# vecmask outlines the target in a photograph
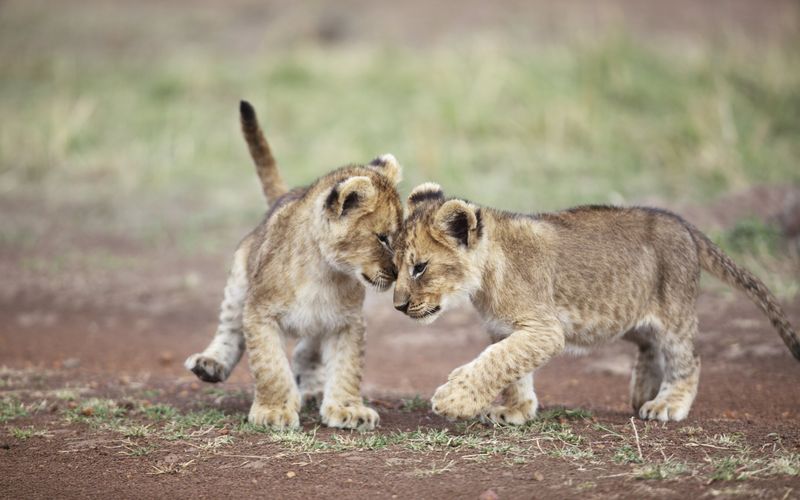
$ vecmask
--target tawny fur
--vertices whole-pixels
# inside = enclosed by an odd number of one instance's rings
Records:
[[[364,405],[360,394],[365,336],[362,309],[366,284],[385,291],[397,276],[392,259],[391,244],[402,223],[402,207],[396,188],[401,169],[392,155],[383,155],[367,165],[342,167],[320,178],[310,186],[286,192],[271,153],[251,106],[243,101],[241,108],[242,128],[270,207],[262,222],[243,239],[235,253],[221,308],[219,328],[210,345],[201,353],[190,356],[184,364],[202,380],[216,382],[225,380],[241,357],[246,345],[256,390],[249,417],[251,423],[279,427],[295,427],[300,424],[298,415],[303,399],[321,398],[320,412],[324,424],[334,427],[372,429],[379,421],[378,413]],[[287,334],[299,338],[291,366],[282,346]]]
[[[408,201],[409,214],[394,249],[398,273],[394,296],[395,307],[422,322],[431,322],[458,297],[468,297],[484,319],[494,342],[476,360],[454,370],[432,398],[434,412],[450,417],[481,417],[495,422],[519,424],[535,416],[537,401],[533,389],[532,372],[565,349],[583,350],[620,337],[638,344],[639,352],[631,383],[631,403],[641,419],[680,420],[687,416],[697,391],[700,363],[694,343],[698,325],[696,306],[701,268],[744,292],[765,312],[795,357],[800,358],[800,343],[776,299],[760,280],[734,263],[700,231],[675,214],[655,208],[581,207],[561,212],[526,216],[485,208],[462,200],[445,198],[439,186],[428,183],[413,190]],[[499,394],[504,397],[501,405],[491,404]]]

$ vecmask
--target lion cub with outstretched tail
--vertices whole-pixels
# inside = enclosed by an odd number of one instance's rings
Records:
[[[747,294],[767,315],[794,356],[800,360],[800,342],[773,295],[759,279],[737,265],[695,227],[673,213],[657,209],[586,206],[559,212],[526,216],[482,207],[459,199],[447,199],[438,185],[428,183],[415,188],[407,200],[408,215],[394,249],[398,273],[393,306],[411,317],[429,324],[458,296],[469,298],[485,321],[494,344],[485,349],[475,360],[454,370],[432,398],[433,411],[448,417],[480,417],[496,423],[522,424],[536,415],[537,401],[533,387],[533,371],[564,350],[574,348],[579,350],[621,337],[638,345],[639,352],[631,383],[631,403],[641,418],[680,421],[687,416],[697,391],[700,363],[694,344],[698,324],[696,306],[701,268]],[[502,404],[492,404],[502,391]]]
[[[238,246],[224,293],[219,326],[211,343],[203,352],[187,358],[185,366],[206,382],[223,382],[240,359],[246,346],[256,390],[248,421],[256,424],[280,427],[298,427],[301,400],[323,394],[320,409],[323,423],[331,427],[373,429],[379,421],[378,413],[363,404],[360,392],[365,332],[362,309],[366,285],[385,291],[397,277],[390,248],[402,222],[403,209],[396,187],[400,179],[400,167],[392,155],[384,155],[364,166],[351,165],[332,171],[309,186],[286,191],[251,104],[241,102],[241,125],[270,207],[262,221]],[[291,368],[283,348],[282,334],[299,337]]]

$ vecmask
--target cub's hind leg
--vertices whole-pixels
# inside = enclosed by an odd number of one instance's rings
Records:
[[[293,353],[292,362],[292,368],[301,396],[301,407],[313,401],[317,404],[321,404],[325,381],[324,367],[322,362],[320,341],[320,337],[304,337],[298,341]]]
[[[186,368],[193,372],[197,377],[206,382],[216,383],[226,380],[235,366],[241,358],[245,347],[243,332],[242,313],[248,286],[246,267],[249,246],[244,241],[234,254],[233,262],[224,291],[224,297],[220,307],[219,325],[211,342],[202,353],[197,353],[188,357],[184,364]]]
[[[516,425],[522,425],[535,418],[538,407],[538,401],[534,391],[533,378],[533,373],[528,373],[503,390],[502,396],[503,404],[490,406],[481,414],[481,421],[487,424]]]
[[[660,351],[654,342],[657,330],[653,327],[632,330],[626,333],[625,338],[639,346],[635,365],[631,376],[630,389],[631,405],[637,414],[644,403],[655,398],[659,391],[663,377],[663,359]]]
[[[679,421],[686,418],[696,395],[699,381],[700,360],[694,349],[694,339],[697,329],[697,316],[692,316],[666,326],[665,331],[658,340],[659,355],[663,358],[663,377],[657,394],[654,399],[644,402],[639,409],[639,416],[644,419],[656,419],[662,421]]]

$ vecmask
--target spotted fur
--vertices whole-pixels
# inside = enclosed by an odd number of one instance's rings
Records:
[[[480,414],[485,420],[518,424],[534,417],[537,408],[531,372],[565,350],[581,351],[620,337],[639,345],[639,352],[631,383],[631,404],[643,419],[682,420],[687,416],[697,391],[700,363],[694,343],[698,325],[696,306],[701,268],[746,293],[768,316],[795,357],[800,358],[798,339],[775,297],[759,279],[737,265],[695,227],[673,213],[657,209],[592,206],[529,216],[480,207],[467,201],[446,198],[438,186],[426,183],[413,191],[408,200],[409,213],[394,250],[398,274],[394,295],[395,307],[421,322],[431,322],[452,303],[454,297],[467,297],[483,317],[494,342],[475,360],[455,370],[433,396],[433,411],[449,417],[473,417]],[[500,406],[491,404],[499,394],[504,398]]]
[[[372,429],[379,421],[378,413],[364,405],[360,394],[365,333],[362,311],[366,285],[385,291],[397,276],[392,259],[392,242],[402,223],[402,207],[396,188],[401,168],[392,155],[384,155],[365,165],[352,165],[334,170],[307,187],[286,191],[251,105],[243,102],[241,108],[242,128],[270,206],[262,222],[242,240],[236,252],[222,303],[219,327],[209,346],[203,352],[190,356],[184,364],[203,381],[218,382],[226,379],[247,348],[256,391],[248,419],[253,423],[277,427],[299,426],[298,413],[302,400],[321,397],[320,413],[324,424],[334,427]],[[299,338],[291,366],[282,346],[286,335]]]

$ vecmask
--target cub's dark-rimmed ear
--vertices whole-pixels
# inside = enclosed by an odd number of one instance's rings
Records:
[[[337,217],[342,217],[357,209],[367,209],[371,206],[375,196],[376,191],[371,179],[365,176],[354,176],[340,182],[335,185],[330,191],[325,201],[325,208]]]
[[[457,245],[469,248],[477,243],[482,233],[482,225],[480,208],[477,208],[462,200],[455,199],[445,202],[439,209],[434,218],[434,226],[446,237],[454,241]]]
[[[439,201],[444,199],[444,193],[440,185],[432,182],[426,182],[414,188],[409,195],[407,199],[407,204],[409,211],[413,211],[416,206],[426,201]]]
[[[388,153],[380,156],[371,161],[367,166],[388,178],[393,185],[397,185],[401,181],[402,175],[402,167],[394,156],[394,155]]]

